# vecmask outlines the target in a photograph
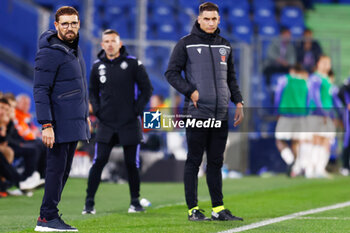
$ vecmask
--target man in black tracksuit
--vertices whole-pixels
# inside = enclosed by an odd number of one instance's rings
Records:
[[[168,81],[172,86],[186,97],[187,114],[198,121],[205,121],[206,119],[213,118],[222,122],[221,127],[217,128],[211,128],[187,127],[186,133],[188,148],[188,154],[185,166],[185,172],[184,176],[186,203],[189,209],[189,214],[188,219],[192,221],[208,220],[198,207],[197,198],[198,173],[204,151],[205,149],[207,153],[207,180],[213,208],[212,215],[212,220],[242,220],[241,218],[233,216],[223,205],[222,184],[221,169],[223,164],[223,154],[225,149],[228,132],[228,106],[230,98],[237,105],[234,126],[237,126],[243,120],[243,101],[236,80],[230,43],[219,35],[218,23],[220,19],[217,5],[208,2],[202,4],[199,8],[199,16],[190,34],[182,38],[177,44],[171,56],[168,68],[165,74]],[[185,79],[180,75],[183,70],[185,73]]]
[[[127,168],[131,202],[128,212],[135,212],[144,211],[139,202],[140,180],[138,168],[139,168],[139,144],[142,138],[140,119],[139,117],[142,113],[152,94],[153,89],[144,66],[135,57],[129,56],[120,39],[119,35],[116,31],[108,29],[103,33],[101,45],[103,49],[98,55],[98,59],[93,66],[90,77],[90,100],[95,114],[99,120],[99,124],[96,137],[95,156],[89,174],[86,200],[83,214],[95,214],[94,198],[100,182],[102,170],[108,161],[112,147],[118,144],[123,145],[125,163]]]

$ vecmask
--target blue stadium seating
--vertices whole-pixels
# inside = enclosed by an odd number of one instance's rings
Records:
[[[9,51],[28,62],[33,64],[36,51],[37,47],[38,29],[39,17],[37,10],[26,3],[17,0],[9,1],[4,1],[0,1],[0,47]]]
[[[155,4],[151,7],[148,9],[152,9],[151,14],[152,14],[151,17],[156,19],[160,21],[166,20],[169,18],[173,18],[174,16],[174,9],[172,6],[172,5],[160,2],[156,3],[158,4]]]
[[[247,23],[250,21],[249,14],[249,4],[245,1],[241,1],[243,2],[237,2],[237,4],[233,4],[231,5],[229,13],[229,18],[230,22],[235,23]],[[236,3],[236,1],[234,2]]]
[[[34,101],[32,93],[32,85],[30,82],[26,81],[24,77],[22,77],[18,74],[11,71],[0,65],[0,78],[1,82],[0,89],[3,93],[10,92],[16,95],[23,93],[24,93],[30,96],[32,101],[30,112],[34,112]]]
[[[145,60],[145,65],[151,69],[152,70],[159,73],[162,77],[166,69],[168,62],[170,53],[169,48],[163,47],[149,46],[148,48],[147,46],[145,53],[147,60],[146,62]]]
[[[274,1],[272,0],[253,0],[253,3],[252,4],[254,9],[257,8],[262,8],[260,7],[269,8],[273,10],[275,6]]]
[[[304,18],[303,13],[301,9],[297,7],[296,7],[287,6],[282,9],[280,21],[283,26],[291,27],[291,26],[304,24]]]
[[[279,35],[279,28],[276,22],[270,22],[272,23],[268,23],[260,24],[258,28],[258,34],[259,36],[268,37],[274,37]]]
[[[289,27],[289,28],[291,32],[292,36],[292,37],[297,38],[299,38],[303,36],[303,33],[305,28],[304,24],[301,24],[299,25],[296,24]]]
[[[275,14],[274,10],[268,7],[263,6],[259,6],[259,7],[254,8],[254,22],[258,25],[264,24],[275,23],[276,21]]]
[[[344,4],[350,4],[350,0],[338,0],[339,3]]]
[[[247,43],[251,43],[252,42],[253,32],[253,28],[251,23],[249,22],[247,23],[243,23],[234,25],[233,28],[233,32],[234,36],[243,41]]]
[[[131,39],[136,37],[136,34],[135,21],[125,18],[119,17],[121,18],[117,18],[113,19],[109,25],[109,28],[116,30],[120,35],[121,38]]]
[[[167,22],[159,22],[157,28],[158,38],[162,40],[178,40],[179,38],[178,34],[179,34],[176,30],[175,21],[169,21]]]
[[[175,19],[180,23],[182,32],[180,36],[181,37],[189,33],[191,30],[194,22],[192,20],[191,16],[183,12],[180,12],[176,17]]]

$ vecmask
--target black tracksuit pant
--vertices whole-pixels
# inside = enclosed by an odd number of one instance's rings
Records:
[[[88,182],[86,201],[86,205],[94,205],[94,198],[101,180],[101,174],[103,169],[107,163],[109,159],[112,148],[119,143],[118,135],[114,135],[109,143],[97,142],[95,148],[95,155],[93,163],[89,173]],[[131,200],[135,200],[139,198],[140,186],[139,167],[138,169],[139,159],[139,154],[138,156],[139,149],[139,145],[129,145],[127,146],[123,146],[124,154],[124,160],[126,165],[128,176],[129,188],[130,192]]]
[[[222,177],[221,170],[223,163],[223,156],[225,149],[228,133],[228,122],[223,120],[221,128],[187,128],[186,132],[188,151],[187,159],[185,165],[184,179],[186,202],[189,209],[197,206],[198,204],[197,196],[198,174],[204,151],[207,151],[207,160],[206,179],[210,194],[213,207],[215,207],[223,205],[222,182]]]
[[[68,178],[71,167],[72,162],[77,144],[77,142],[72,142],[68,143],[55,143],[52,149],[47,149],[46,175],[45,180],[45,191],[40,211],[40,217],[49,220],[59,217],[58,212],[57,206],[60,201],[62,192]]]

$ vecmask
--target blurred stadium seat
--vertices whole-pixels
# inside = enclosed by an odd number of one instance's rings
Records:
[[[242,41],[247,43],[251,43],[252,42],[253,32],[253,28],[251,23],[250,22],[247,22],[243,23],[237,23],[237,24],[233,26],[233,33],[235,37]]]
[[[304,18],[303,13],[301,9],[297,7],[287,6],[285,6],[282,10],[280,20],[281,25],[289,27],[296,25],[303,25],[304,23]]]
[[[25,3],[17,1],[0,1],[0,21],[3,23],[0,23],[0,47],[3,49],[8,50],[16,56],[23,59],[26,62],[33,64],[37,46],[39,19],[38,10]]]

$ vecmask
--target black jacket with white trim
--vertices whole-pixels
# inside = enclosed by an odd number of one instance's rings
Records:
[[[188,106],[187,113],[194,118],[202,119],[213,118],[220,120],[227,120],[229,99],[231,99],[235,104],[243,101],[236,79],[232,55],[232,49],[230,43],[225,39],[219,35],[220,30],[218,29],[212,34],[208,34],[201,29],[197,21],[192,29],[191,33],[180,40],[175,47],[172,53],[167,70],[165,75],[169,83],[178,91],[186,96],[186,103]],[[198,108],[195,108],[190,98],[191,94],[198,89],[199,95]],[[185,71],[185,79],[181,75],[181,71]]]

